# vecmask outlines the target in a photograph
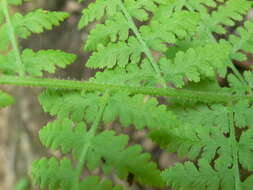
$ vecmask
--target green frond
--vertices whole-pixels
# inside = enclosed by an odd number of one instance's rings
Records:
[[[228,120],[228,116],[227,114],[228,110],[226,106],[218,104],[214,104],[208,107],[205,105],[194,106],[194,108],[188,109],[181,109],[179,108],[174,111],[177,115],[178,119],[179,117],[183,123],[190,123],[190,125],[195,126],[201,125],[208,129],[209,128],[210,129],[213,127],[219,128],[223,133],[228,133],[229,131]]]
[[[79,29],[80,29],[86,26],[91,22],[95,21],[96,20],[100,20],[104,15],[108,16],[112,16],[116,14],[118,10],[118,8],[119,0],[96,0],[96,1],[90,4],[89,5],[86,9],[83,10],[81,20],[80,18],[79,25]]]
[[[5,56],[0,56],[0,70],[4,73],[8,74],[12,74],[19,73],[22,69],[27,75],[34,76],[43,76],[43,71],[46,71],[50,73],[54,73],[56,69],[56,65],[57,66],[61,68],[64,68],[75,61],[76,57],[74,54],[66,53],[62,51],[58,50],[41,50],[37,52],[32,51],[34,50],[29,49],[25,49],[22,53],[21,56],[22,62],[23,64],[21,65],[16,62],[15,57],[12,52]]]
[[[250,128],[243,132],[241,136],[238,144],[238,148],[239,152],[238,153],[239,157],[239,161],[243,168],[248,170],[249,171],[253,171],[253,159],[252,161],[253,153],[253,147],[252,143],[253,137],[253,131],[252,126],[251,124]],[[252,113],[251,116],[252,118]],[[252,122],[251,123],[252,125]]]
[[[40,186],[40,188],[44,189],[47,187],[51,190],[56,190],[60,188],[64,190],[68,190],[70,189],[75,176],[75,172],[71,162],[69,159],[65,158],[63,159],[59,162],[56,158],[52,157],[51,159],[43,158],[39,160],[34,162],[32,166],[32,175],[34,182]]]
[[[127,22],[124,16],[120,13],[112,17],[107,20],[106,20],[105,24],[99,24],[92,30],[91,31],[87,39],[85,46],[85,50],[91,51],[93,50],[97,50],[97,47],[101,44],[104,46],[108,45],[109,42],[123,41],[127,40],[129,35],[129,27]]]
[[[10,43],[8,34],[8,30],[7,25],[3,24],[4,25],[0,26],[0,39],[1,37],[0,45],[0,49],[1,51],[6,50],[7,50],[8,47]]]
[[[53,26],[58,26],[60,23],[62,21],[68,17],[68,13],[60,12],[48,11],[40,9],[37,9],[36,11],[30,12],[26,15],[23,16],[22,14],[18,13],[12,16],[11,20],[15,31],[15,34],[19,37],[25,39],[29,37],[32,33],[41,33],[45,30],[51,30]],[[1,39],[0,46],[0,50],[5,50],[8,48],[9,42],[9,38],[8,34],[9,30],[6,25],[5,23],[0,29],[0,38],[4,40],[2,41]]]
[[[253,112],[252,108],[247,100],[241,100],[233,105],[234,117],[235,126],[239,128],[244,128],[251,125],[253,123],[253,119],[252,114],[253,116]]]
[[[128,138],[126,135],[116,136],[114,131],[105,131],[97,135],[89,142],[87,141],[87,136],[88,134],[85,128],[83,123],[79,123],[74,127],[71,121],[66,119],[61,121],[55,121],[49,124],[40,131],[40,137],[41,141],[44,145],[53,149],[61,149],[63,153],[72,152],[77,159],[81,156],[82,148],[85,144],[89,143],[90,147],[86,158],[88,168],[92,171],[98,168],[102,163],[102,167],[105,173],[109,173],[112,169],[115,170],[119,177],[126,179],[130,173],[134,175],[135,179],[142,184],[148,184],[154,186],[162,186],[163,182],[159,176],[159,171],[154,163],[150,161],[150,154],[142,154],[141,146],[136,145],[128,148],[125,147],[128,143]]]
[[[201,77],[205,76],[206,77],[214,77],[217,71],[221,76],[225,76],[227,69],[228,64],[230,60],[229,59],[230,51],[231,47],[225,42],[219,42],[221,43],[206,44],[208,45],[188,49],[186,52],[179,51],[176,56],[173,62],[163,57],[160,61],[160,67],[165,76],[166,80],[171,82],[177,86],[181,88],[185,85],[184,78],[186,77],[189,81],[198,82],[200,81]]]
[[[245,190],[251,190],[253,185],[253,175],[251,175],[248,177],[247,178],[241,185],[242,189]]]
[[[143,51],[141,46],[140,44],[135,38],[131,37],[128,41],[127,43],[123,42],[113,43],[109,43],[108,46],[104,47],[100,47],[97,52],[94,52],[90,57],[86,64],[87,67],[92,68],[111,68],[115,66],[124,67],[129,64],[130,61],[133,65],[139,62]]]
[[[239,95],[245,95],[245,93],[250,92],[253,87],[253,73],[250,71],[245,71],[243,74],[244,80],[246,81],[247,85],[242,84],[242,80],[241,82],[235,75],[231,74],[228,75],[228,81],[231,88],[229,90],[233,93],[235,93]]]
[[[49,11],[40,9],[38,9],[32,12],[30,12],[24,16],[18,13],[14,15],[13,22],[13,24],[15,28],[16,34],[22,38],[27,38],[33,33],[41,33],[45,30],[51,30],[53,26],[57,26],[61,23],[60,22],[67,18],[69,15],[68,13],[62,12]]]
[[[227,190],[231,190],[235,188],[234,186],[233,170],[228,168],[222,162],[218,164],[213,168],[206,159],[202,159],[198,161],[198,166],[196,166],[191,162],[186,162],[183,164],[176,164],[175,166],[171,167],[163,172],[162,175],[167,184],[172,186],[173,189],[182,190],[188,190],[192,189],[197,190],[220,190],[218,189]]]
[[[151,49],[152,49],[163,52],[167,50],[168,49],[165,43],[170,44],[174,44],[177,40],[185,38],[191,36],[196,31],[200,18],[198,14],[193,12],[185,11],[181,11],[167,16],[169,17],[160,17],[152,20],[150,24],[140,27],[140,31],[145,41]]]
[[[202,13],[206,13],[207,11],[207,7],[210,7],[215,8],[217,5],[217,1],[220,2],[224,2],[224,0],[191,0],[171,0],[174,1],[172,5],[171,4],[171,8],[175,9],[175,11],[180,11],[186,8],[191,11],[198,11]]]
[[[35,184],[39,185],[40,188],[45,189],[48,187],[49,190],[59,190],[57,189],[66,190],[70,190],[73,184],[73,183],[75,176],[75,171],[70,160],[66,158],[64,158],[60,161],[59,161],[55,158],[53,157],[49,159],[43,158],[33,163],[32,168],[32,175],[33,179],[35,182]],[[90,190],[88,189],[97,190],[123,190],[122,186],[117,186],[113,187],[111,181],[107,180],[100,180],[99,177],[95,176],[88,176],[78,184],[78,189],[76,190]]]
[[[128,96],[127,92],[112,94],[108,102],[103,115],[103,120],[105,123],[109,123],[119,118],[119,121],[126,127],[132,124],[139,129],[143,129],[144,127],[153,128],[163,128],[168,129],[177,125],[176,119],[174,115],[166,109],[166,106],[160,105],[159,107],[158,101],[154,98],[150,98],[143,95],[136,95],[132,97]],[[85,120],[91,123],[94,119],[98,110],[100,98],[97,94],[91,93],[86,94],[82,95],[77,92],[55,91],[46,90],[39,98],[40,102],[42,105],[45,112],[48,112],[52,115],[56,115],[60,118],[69,118],[75,121],[80,121]],[[124,105],[121,103],[124,102]],[[152,117],[149,116],[152,114]]]
[[[239,61],[246,61],[247,59],[245,53],[253,53],[253,22],[251,21],[246,21],[243,26],[238,27],[235,34],[229,36],[229,41],[232,45],[233,46],[233,50],[232,54],[233,58]],[[243,52],[243,53],[241,52],[242,50]]]
[[[162,4],[166,4],[167,2],[163,0],[126,0],[125,3],[125,5],[128,11],[131,16],[132,17],[140,21],[147,21],[149,17],[149,13],[147,12],[151,12],[153,13],[157,10],[158,6],[156,5]]]
[[[74,121],[80,122],[80,121],[84,120],[84,118],[91,122],[93,121],[97,112],[99,105],[98,105],[100,98],[98,95],[92,93],[86,94],[82,96],[79,92],[64,91],[50,90],[46,90],[39,96],[39,100],[45,112],[47,112],[54,116],[56,115],[60,118],[69,118]]]
[[[106,84],[123,85],[138,86],[142,85],[147,86],[152,86],[154,87],[158,82],[156,77],[154,74],[153,69],[150,64],[146,61],[139,67],[138,65],[134,64],[130,64],[123,68],[118,67],[113,69],[108,69],[102,72],[96,72],[96,73],[95,77],[90,79],[91,82]]]
[[[111,122],[119,117],[119,121],[121,122],[123,126],[128,126],[132,124],[138,129],[142,129],[145,127],[158,129],[162,128],[168,130],[173,127],[177,126],[177,120],[175,116],[172,112],[168,111],[165,105],[159,105],[157,99],[142,95],[136,95],[132,97],[128,96],[127,93],[120,92],[110,97],[108,104],[105,110],[104,117],[104,122]],[[124,104],[121,103],[124,102]]]
[[[83,14],[80,20],[79,25],[79,29],[80,29],[86,26],[91,22],[96,21],[94,20],[99,20],[104,16],[108,17],[113,16],[118,13],[120,12],[120,3],[124,3],[125,6],[131,16],[136,19],[140,21],[146,21],[149,17],[148,12],[153,12],[158,8],[157,4],[163,4],[166,2],[163,0],[127,0],[123,2],[120,2],[123,0],[96,0],[96,1],[92,3],[87,7],[89,8],[84,9],[82,13]]]
[[[193,160],[200,156],[204,159],[208,160],[210,163],[215,157],[217,153],[219,156],[218,160],[222,160],[226,161],[227,166],[231,165],[232,161],[231,154],[232,156],[232,152],[230,144],[230,139],[225,136],[218,128],[208,128],[205,126],[194,126],[185,124],[177,128],[172,129],[167,132],[167,150],[171,152],[177,152],[180,157],[187,157]]]
[[[14,103],[14,101],[15,101],[13,97],[6,93],[0,90],[0,108],[8,106]]]
[[[68,65],[74,62],[76,58],[76,55],[68,53],[66,53],[60,50],[41,50],[37,52],[32,51],[34,50],[29,49],[25,49],[22,54],[21,56],[25,69],[26,73],[29,73],[29,75],[34,76],[41,76],[43,75],[42,71],[46,71],[50,73],[54,73],[56,69],[56,65],[57,66],[61,68],[65,68]]]
[[[211,32],[212,31],[221,34],[225,34],[227,30],[223,27],[226,26],[234,26],[236,21],[240,21],[244,18],[243,16],[247,14],[252,5],[252,2],[249,0],[239,0],[241,1],[235,0],[227,0],[224,5],[220,5],[217,10],[217,11],[212,12],[211,16],[209,18],[209,22],[205,20],[204,22],[207,22],[209,26],[208,26]]]
[[[20,5],[24,2],[33,1],[31,0],[7,0],[8,4],[13,5]]]

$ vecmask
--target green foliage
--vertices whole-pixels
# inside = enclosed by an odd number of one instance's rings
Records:
[[[59,50],[41,50],[37,52],[32,51],[34,50],[29,49],[25,49],[21,54],[21,58],[23,65],[21,65],[16,62],[15,63],[15,58],[13,54],[11,53],[7,56],[0,56],[0,61],[5,62],[5,64],[0,65],[0,70],[5,73],[12,74],[19,73],[19,71],[24,70],[24,71],[27,75],[34,76],[41,76],[43,75],[42,71],[46,71],[50,73],[54,73],[56,69],[56,66],[63,68],[72,63],[73,63],[76,58],[77,57],[73,54],[66,53]]]
[[[86,144],[91,144],[86,156],[87,160],[87,167],[92,171],[98,168],[102,164],[104,172],[108,174],[109,171],[113,168],[119,177],[126,179],[129,173],[133,174],[137,180],[142,184],[147,184],[156,186],[160,186],[164,183],[159,176],[159,171],[154,163],[150,162],[149,163],[150,155],[146,153],[141,155],[141,147],[137,145],[127,148],[124,147],[128,144],[128,137],[125,135],[119,136],[115,136],[115,131],[105,131],[97,135],[90,141],[88,141],[88,136],[89,134],[86,129],[84,123],[79,123],[73,128],[73,122],[67,119],[61,121],[57,121],[50,123],[40,131],[40,137],[41,141],[46,147],[50,147],[53,149],[61,149],[62,153],[67,153],[72,152],[75,158],[79,159],[82,151],[82,147]],[[68,172],[66,168],[65,173]]]
[[[10,105],[14,103],[14,101],[13,97],[6,93],[0,90],[0,108],[3,107],[9,106]]]
[[[11,18],[12,25],[16,35],[21,38],[27,39],[32,33],[41,33],[45,30],[51,30],[53,26],[57,26],[59,25],[61,21],[68,17],[68,14],[63,12],[58,12],[42,10],[43,9],[38,9],[34,11],[29,13],[28,14],[23,16],[22,14],[18,13],[14,14]],[[0,28],[0,35],[2,40],[3,38],[3,42],[1,39],[0,46],[0,50],[6,50],[10,44],[10,40],[8,36],[10,31],[10,28],[8,28],[7,23]]]
[[[76,59],[75,55],[57,50],[44,50],[34,51],[30,49],[20,50],[18,40],[27,38],[33,33],[40,33],[57,25],[67,17],[67,13],[46,11],[39,9],[24,15],[17,13],[10,16],[7,5],[20,5],[22,0],[2,0],[0,15],[0,50],[6,50],[0,54],[0,71],[6,75],[19,75],[14,81],[7,77],[2,83],[44,87],[54,89],[45,89],[38,98],[45,112],[51,115],[53,120],[40,130],[39,137],[44,146],[58,152],[60,157],[43,158],[34,162],[31,173],[35,183],[42,189],[63,190],[95,189],[100,190],[120,190],[138,186],[144,189],[146,185],[151,188],[164,188],[169,187],[175,190],[251,190],[253,185],[253,158],[252,100],[253,76],[251,71],[238,71],[233,63],[247,60],[248,53],[253,53],[253,27],[252,20],[244,21],[253,4],[251,0],[94,0],[84,9],[79,25],[80,30],[94,21],[83,49],[92,53],[85,65],[90,68],[99,69],[94,76],[85,82],[79,81],[43,79],[43,72],[55,73],[56,67],[64,68]],[[187,160],[160,171],[149,153],[145,153],[141,145],[132,145],[128,135],[121,135],[120,126],[149,131],[147,137],[166,151],[174,153]],[[7,94],[0,92],[0,106],[7,106],[12,100]],[[223,89],[217,81],[222,77],[227,79],[228,85]],[[130,182],[125,186],[113,185],[118,179]],[[103,175],[103,180],[93,175],[98,171]],[[162,99],[161,94],[167,97]]]
[[[36,183],[40,184],[40,187],[44,189],[48,187],[50,190],[55,189],[61,188],[62,190],[66,190],[70,189],[73,181],[75,177],[75,172],[73,168],[70,160],[66,158],[64,158],[60,161],[59,161],[55,158],[53,157],[49,159],[43,158],[38,161],[33,163],[33,172],[37,175],[34,175],[34,179]],[[101,182],[99,178],[95,176],[89,176],[89,177],[78,184],[78,188],[76,188],[82,190],[80,189],[109,190],[121,190],[123,189],[119,186],[115,187],[112,187],[112,183],[108,180],[103,181]]]
[[[138,129],[142,129],[146,126],[150,128],[166,128],[171,127],[176,125],[176,117],[172,113],[168,111],[164,105],[159,105],[157,100],[154,98],[149,98],[148,96],[140,95],[136,95],[131,97],[126,93],[118,93],[111,96],[108,101],[107,106],[104,111],[102,119],[105,123],[110,123],[118,118],[122,125],[126,127],[132,124]],[[77,92],[51,91],[45,91],[39,98],[45,112],[49,112],[52,116],[56,115],[61,118],[65,118],[69,117],[74,121],[80,122],[80,121],[84,120],[88,122],[92,122],[99,108],[99,104],[100,96],[93,93],[85,94],[81,94]],[[124,104],[121,104],[123,100]],[[152,117],[149,116],[152,114]]]

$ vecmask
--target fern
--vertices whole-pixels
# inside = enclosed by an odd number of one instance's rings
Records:
[[[42,158],[34,162],[31,173],[34,181],[42,189],[69,189],[73,190],[90,189],[101,189],[116,190],[127,189],[131,184],[127,186],[115,184],[115,177],[127,181],[130,177],[142,189],[146,186],[153,188],[164,188],[169,187],[176,190],[251,190],[253,185],[252,141],[253,137],[252,122],[252,100],[253,76],[251,70],[241,72],[234,66],[233,61],[246,61],[248,53],[252,53],[253,24],[251,19],[244,22],[246,13],[253,7],[252,1],[248,0],[99,0],[91,2],[84,10],[78,26],[80,30],[94,22],[84,45],[84,50],[90,51],[91,55],[85,65],[90,68],[99,69],[93,77],[86,81],[59,80],[42,78],[44,72],[54,73],[57,67],[64,68],[75,61],[76,55],[58,50],[40,50],[36,52],[28,48],[21,51],[18,40],[27,38],[33,33],[40,33],[57,25],[67,17],[68,13],[47,11],[39,9],[24,15],[17,13],[10,15],[8,6],[22,4],[20,0],[11,1],[1,0],[0,23],[1,50],[9,50],[0,55],[0,69],[3,74],[0,78],[0,84],[12,84],[25,86],[46,88],[38,98],[45,112],[49,113],[54,119],[41,129],[39,133],[40,140],[45,147],[60,152],[61,157]],[[166,151],[174,153],[187,160],[160,171],[149,153],[145,153],[140,145],[132,145],[127,135],[122,135],[120,130],[113,127],[109,130],[105,127],[109,124],[114,126],[117,122],[117,126],[128,127],[134,126],[135,130],[146,130],[153,141]],[[14,101],[6,93],[0,92],[0,106],[6,106]],[[217,83],[217,76],[227,78],[228,86],[223,88]],[[94,175],[94,171],[101,171],[104,180]],[[236,29],[228,34],[229,28]]]
[[[14,103],[14,99],[8,94],[2,91],[0,91],[0,107],[5,107],[10,105]]]

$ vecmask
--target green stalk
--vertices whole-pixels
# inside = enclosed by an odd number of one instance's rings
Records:
[[[127,21],[129,26],[132,30],[134,34],[138,40],[141,45],[142,45],[143,49],[144,52],[152,66],[154,70],[157,75],[158,78],[161,83],[162,87],[167,87],[166,82],[162,76],[160,69],[157,64],[153,57],[153,56],[150,50],[140,33],[133,20],[131,16],[128,12],[128,10],[127,10],[122,2],[122,0],[119,0],[119,5]]]
[[[109,94],[107,90],[104,95],[102,97],[99,111],[96,116],[96,118],[91,127],[91,128],[88,133],[87,138],[87,142],[84,146],[81,153],[80,158],[79,158],[76,170],[76,177],[74,181],[71,189],[73,190],[77,190],[80,189],[79,186],[80,182],[79,181],[82,174],[83,168],[89,149],[91,146],[92,140],[95,136],[104,112],[106,106],[109,98]]]
[[[106,84],[100,83],[96,83],[81,81],[66,80],[52,79],[42,78],[22,77],[8,76],[2,75],[4,76],[0,76],[0,84],[16,85],[23,86],[34,87],[51,88],[55,89],[76,90],[80,91],[82,90],[91,91],[89,92],[97,91],[106,92],[107,90],[111,92],[126,91],[133,95],[136,94],[141,94],[155,96],[173,97],[178,98],[183,100],[196,101],[206,103],[228,103],[232,101],[237,101],[240,99],[245,99],[253,101],[253,95],[247,95],[249,96],[243,95],[242,96],[236,95],[232,95],[229,93],[221,93],[215,92],[197,91],[180,89],[170,88],[164,88],[142,87],[138,86],[116,85]]]
[[[7,0],[2,0],[2,9],[5,16],[6,22],[8,29],[8,35],[12,45],[15,57],[16,60],[18,64],[18,65],[22,68],[18,71],[20,76],[24,76],[25,74],[23,67],[22,60],[21,58],[19,49],[18,44],[15,33],[14,27],[11,21],[8,7],[8,3]]]
[[[233,170],[234,176],[235,190],[241,190],[241,185],[240,187],[241,182],[240,177],[240,171],[238,163],[238,144],[236,139],[236,135],[234,123],[234,119],[232,107],[232,103],[231,102],[228,108],[229,108],[229,123],[230,137],[231,145],[233,153]]]

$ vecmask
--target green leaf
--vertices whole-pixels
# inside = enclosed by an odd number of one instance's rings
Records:
[[[79,122],[83,120],[84,118],[90,122],[94,120],[96,114],[99,106],[100,97],[97,95],[92,93],[86,94],[82,96],[80,93],[81,92],[62,91],[46,90],[39,96],[39,100],[45,112],[49,112],[52,115],[56,115],[60,118],[69,118],[73,120],[73,121],[77,121]]]
[[[79,25],[79,29],[80,29],[86,26],[91,22],[95,21],[96,20],[100,20],[104,15],[108,16],[112,16],[116,14],[119,2],[118,0],[98,0],[93,3],[89,4],[88,8],[84,9],[82,13],[83,14],[80,20]]]
[[[89,50],[89,51],[93,50],[97,50],[97,46],[98,48],[101,44],[105,46],[110,42],[123,41],[127,40],[129,35],[129,26],[125,18],[122,14],[118,14],[106,20],[105,24],[99,24],[92,30],[91,31],[88,37],[87,41],[85,45],[85,50]]]
[[[107,174],[110,170],[114,169],[120,178],[126,179],[130,173],[134,175],[137,181],[142,184],[147,184],[153,186],[163,186],[163,182],[159,175],[160,171],[156,167],[155,163],[150,162],[150,155],[146,153],[142,154],[141,146],[137,145],[127,148],[125,147],[128,143],[128,138],[126,135],[116,136],[114,131],[105,131],[97,135],[88,142],[88,133],[85,128],[83,123],[79,123],[74,127],[72,122],[66,119],[61,121],[55,121],[49,124],[40,131],[40,138],[42,142],[46,147],[50,147],[55,150],[56,149],[61,149],[63,153],[72,152],[75,158],[79,159],[83,148],[85,144],[89,143],[89,149],[87,155],[87,165],[89,169],[93,171],[99,167],[103,163],[102,167]]]
[[[139,67],[138,65],[134,64],[130,64],[128,65],[124,68],[117,67],[112,69],[108,69],[102,72],[96,72],[96,73],[95,77],[90,79],[91,82],[106,84],[123,85],[138,86],[142,85],[147,86],[153,86],[153,87],[158,83],[157,78],[154,73],[152,66],[150,65],[148,61],[146,61]]]
[[[197,190],[220,190],[218,189],[227,190],[231,190],[235,188],[234,185],[233,170],[228,168],[222,162],[216,165],[215,168],[212,168],[207,160],[202,159],[198,161],[198,166],[196,166],[191,162],[186,162],[183,164],[178,164],[165,170],[162,174],[163,177],[169,185],[171,185],[173,189],[188,190],[192,189]]]
[[[32,176],[36,184],[38,184],[42,189],[46,189],[47,187],[51,190],[59,190],[57,189],[67,190],[71,189],[72,186],[75,178],[75,171],[70,160],[66,158],[64,158],[60,161],[59,161],[55,158],[53,157],[49,159],[43,158],[33,163],[32,168]],[[79,182],[77,190],[91,189],[98,190],[122,190],[123,188],[119,186],[113,187],[111,182],[109,180],[105,180],[101,181],[98,176],[89,176],[84,179],[85,180],[79,181]]]
[[[240,137],[239,143],[238,145],[239,155],[239,160],[243,168],[244,168],[250,171],[253,171],[253,159],[252,161],[253,155],[253,147],[252,143],[253,139],[253,129],[251,128],[245,131],[244,131]],[[252,115],[251,116],[252,118]]]
[[[149,97],[144,95],[136,95],[132,97],[128,96],[125,92],[119,92],[111,97],[105,110],[103,119],[106,123],[111,122],[118,118],[120,122],[121,122],[123,126],[128,126],[132,124],[138,129],[143,129],[145,126],[152,129],[158,129],[162,128],[168,130],[173,127],[177,126],[178,122],[176,117],[172,112],[168,111],[165,105],[159,105],[158,101],[154,98]],[[124,104],[121,103],[124,102]]]
[[[229,42],[233,45],[233,49],[232,56],[233,58],[239,61],[246,61],[247,59],[245,53],[253,53],[253,22],[251,21],[246,21],[243,26],[238,27],[236,30],[236,36],[235,34],[231,34],[229,37]],[[241,52],[242,50],[243,52],[243,53]]]
[[[94,68],[111,68],[115,66],[124,67],[129,64],[130,61],[133,65],[139,62],[143,51],[141,46],[139,42],[134,38],[130,38],[128,42],[128,43],[121,42],[115,43],[111,43],[106,47],[102,47],[98,49],[98,51],[93,53],[90,57],[86,65],[87,67]]]
[[[14,103],[14,98],[8,94],[0,90],[0,108],[8,106]]]
[[[8,4],[15,5],[20,5],[24,2],[31,1],[33,0],[7,0]]]
[[[203,22],[208,22],[210,30],[220,34],[225,34],[227,30],[223,27],[226,26],[233,26],[235,25],[235,21],[239,21],[243,20],[245,14],[246,15],[247,14],[252,5],[252,2],[248,0],[239,0],[241,1],[233,0],[228,0],[230,1],[226,1],[224,5],[220,5],[217,10],[217,11],[212,12],[211,16],[208,18],[207,16]],[[211,20],[209,24],[207,19]]]
[[[76,57],[74,54],[66,53],[62,51],[58,50],[41,50],[37,52],[32,51],[34,50],[29,49],[25,49],[22,54],[22,60],[25,68],[25,72],[32,76],[41,76],[43,75],[42,71],[46,71],[50,73],[54,73],[56,69],[56,65],[57,66],[61,68],[64,68],[75,61]]]
[[[165,75],[166,80],[171,82],[177,86],[177,87],[181,88],[185,85],[184,78],[185,77],[190,81],[196,82],[200,82],[201,76],[210,77],[214,77],[217,70],[223,77],[226,74],[229,61],[230,46],[225,42],[219,42],[221,43],[206,44],[208,45],[188,49],[186,52],[179,51],[176,56],[173,62],[165,58],[160,59],[160,64],[161,70]]]
[[[166,109],[166,106],[158,104],[158,101],[154,98],[150,98],[146,96],[142,95],[137,95],[130,97],[127,93],[121,92],[123,93],[116,93],[110,97],[106,107],[104,113],[102,120],[106,123],[109,123],[119,118],[119,121],[126,127],[132,124],[139,129],[143,129],[144,127],[160,129],[161,128],[168,130],[171,128],[169,127],[177,126],[177,120],[174,114]],[[83,120],[88,121],[90,124],[94,119],[99,107],[100,96],[98,94],[92,93],[81,94],[77,92],[57,91],[50,90],[46,90],[39,98],[45,112],[48,112],[52,115],[56,115],[60,118],[69,118],[75,121],[79,122]]]
[[[185,156],[193,160],[199,157],[203,158],[211,162],[218,153],[219,157],[218,160],[225,160],[227,165],[230,165],[232,162],[232,157],[231,159],[232,152],[230,144],[230,139],[225,136],[219,129],[215,128],[208,128],[204,126],[193,126],[185,124],[177,128],[174,128],[167,132],[167,150],[171,152],[178,152],[180,157]]]
[[[163,17],[152,20],[152,22],[148,25],[143,26],[139,29],[145,41],[151,49],[164,52],[168,49],[166,43],[168,44],[175,43],[178,39],[182,39],[188,37],[193,34],[196,30],[197,29],[197,25],[200,19],[198,14],[193,12],[186,11],[182,11],[180,12],[176,12],[172,15],[170,15],[167,17]]]
[[[26,15],[24,16],[17,12],[14,16],[13,21],[12,21],[15,28],[15,31],[18,36],[25,39],[29,37],[32,33],[41,33],[45,31],[43,30],[52,30],[53,26],[57,26],[61,23],[60,22],[67,18],[69,14],[64,12],[48,11],[47,10],[37,9],[36,11],[30,12]]]
[[[61,23],[60,22],[67,18],[69,15],[68,13],[51,11],[41,10],[43,9],[38,9],[36,10],[27,14],[27,15],[23,16],[22,14],[18,13],[14,14],[11,18],[11,19],[15,32],[16,35],[21,38],[26,39],[33,33],[41,33],[45,31],[46,30],[52,30],[53,26],[57,26]],[[0,50],[7,50],[8,47],[10,42],[8,34],[9,30],[8,32],[7,24],[5,24],[1,26],[0,31],[0,36],[1,40],[0,45]]]

